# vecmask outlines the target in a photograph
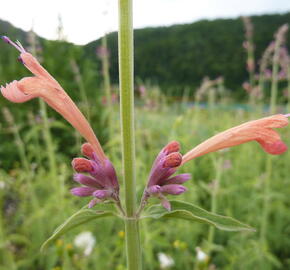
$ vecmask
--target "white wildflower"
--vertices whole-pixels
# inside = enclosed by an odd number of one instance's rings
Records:
[[[4,181],[0,181],[0,189],[4,189],[6,185]]]
[[[203,251],[202,250],[200,247],[196,247],[197,256],[197,260],[200,262],[203,262],[208,260],[208,255]]]
[[[160,252],[159,254],[158,252],[158,257],[160,265],[162,269],[168,268],[174,265],[174,261],[172,257],[169,256],[164,253]]]
[[[74,240],[74,245],[78,248],[79,248],[83,250],[83,254],[86,256],[90,255],[92,251],[96,241],[95,238],[91,232],[87,231],[88,232],[83,232],[77,235]]]

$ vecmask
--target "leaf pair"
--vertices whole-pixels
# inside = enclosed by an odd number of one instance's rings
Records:
[[[154,205],[147,209],[140,218],[141,219],[147,218],[160,219],[175,218],[212,225],[221,230],[230,231],[254,231],[256,230],[247,225],[242,223],[237,220],[230,217],[223,216],[212,213],[192,204],[180,201],[170,201],[172,209],[169,212],[160,205]],[[113,204],[103,204],[96,206],[96,210],[84,208],[80,210],[67,219],[66,221],[55,230],[51,237],[47,239],[40,249],[42,250],[54,240],[76,227],[96,219],[113,216],[120,217]]]

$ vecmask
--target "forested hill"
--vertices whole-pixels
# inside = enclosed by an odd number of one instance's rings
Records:
[[[247,78],[247,73],[245,68],[246,54],[242,44],[244,40],[244,28],[241,18],[233,19],[203,20],[191,24],[177,25],[166,27],[147,28],[135,30],[135,77],[144,80],[150,79],[152,83],[158,83],[163,89],[174,88],[179,92],[186,86],[193,88],[199,85],[204,75],[213,78],[224,75],[226,86],[233,90],[241,89],[241,85]],[[82,73],[89,70],[92,78],[92,68],[100,72],[100,63],[96,55],[96,49],[101,43],[100,39],[83,46],[78,46],[65,42],[55,42],[39,39],[42,50],[41,54],[45,64],[65,84],[71,88],[71,79],[72,75],[69,58],[74,58],[79,65]],[[275,32],[281,24],[290,23],[290,13],[279,15],[267,15],[251,17],[254,28],[254,38],[256,59],[259,59],[261,55],[273,37]],[[15,74],[22,72],[22,67],[15,66],[14,61],[16,53],[6,44],[0,44],[0,62],[1,84],[3,79],[7,80],[15,78]],[[108,37],[108,46],[110,50],[110,71],[112,80],[115,84],[118,80],[117,33],[110,33]],[[23,44],[27,46],[27,33],[14,27],[6,22],[0,20],[0,34],[12,36],[11,38],[20,40]],[[290,39],[288,34],[288,47]],[[86,32],[92,29],[85,29]]]
[[[202,20],[191,24],[177,25],[166,27],[147,28],[135,30],[135,73],[137,77],[144,79],[149,79],[165,87],[178,86],[197,86],[205,75],[207,75],[213,78],[221,75],[225,77],[226,85],[230,88],[235,89],[240,86],[247,77],[247,73],[245,68],[246,54],[242,44],[244,40],[244,28],[241,18],[235,19]],[[286,23],[290,23],[290,12],[282,15],[271,15],[255,16],[251,17],[254,27],[254,38],[256,59],[259,59],[262,53],[273,38],[275,32],[279,26]],[[115,32],[108,36],[108,42],[111,53],[111,73],[114,79],[117,80],[117,36]],[[91,56],[95,51],[95,47],[100,44],[100,40],[87,44],[86,49]],[[288,34],[288,46],[290,40]]]

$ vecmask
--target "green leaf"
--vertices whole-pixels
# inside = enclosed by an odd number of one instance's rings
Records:
[[[255,231],[255,229],[234,219],[230,217],[223,216],[212,213],[205,210],[192,204],[180,201],[170,201],[171,207],[171,211],[166,210],[160,205],[153,205],[147,210],[142,218],[152,218],[156,219],[165,218],[173,218],[182,219],[190,221],[204,223],[212,225],[219,229],[229,231]]]
[[[117,216],[116,210],[113,204],[102,204],[95,206],[96,210],[88,209],[87,206],[83,208],[75,213],[70,217],[54,231],[52,235],[45,241],[41,247],[41,251],[43,251],[47,246],[49,244],[56,239],[67,232],[78,226],[93,220],[96,219],[111,216]]]

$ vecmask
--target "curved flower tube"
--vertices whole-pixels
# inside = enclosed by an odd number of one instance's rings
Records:
[[[46,103],[65,118],[73,127],[77,129],[84,138],[91,144],[99,159],[103,162],[107,159],[100,144],[91,127],[86,119],[75,104],[60,85],[39,63],[31,54],[25,51],[25,50],[19,42],[13,43],[8,37],[4,36],[1,38],[7,43],[15,47],[20,53],[19,59],[26,67],[29,70],[36,76],[32,77],[27,77],[17,81],[15,80],[4,87],[1,85],[1,92],[3,96],[11,102],[22,103],[27,101],[36,97],[42,98]]]
[[[236,127],[231,128],[212,137],[200,144],[182,156],[182,160],[179,160],[179,142],[172,142],[163,148],[155,160],[149,176],[147,187],[144,192],[139,213],[143,209],[146,204],[149,197],[156,197],[160,199],[162,204],[166,209],[170,210],[170,202],[164,197],[167,195],[177,195],[181,194],[187,190],[182,184],[190,179],[190,174],[183,174],[172,176],[173,174],[177,172],[178,168],[187,162],[197,157],[226,148],[230,147],[251,141],[257,141],[266,152],[270,154],[276,155],[284,153],[287,149],[285,143],[281,140],[280,135],[272,128],[280,128],[288,125],[288,118],[290,114],[285,115],[279,114],[257,120],[250,121]]]
[[[287,147],[283,141],[282,142],[280,136],[275,130],[274,132],[273,128],[279,128],[284,127],[288,125],[288,119],[289,115],[278,114],[271,116],[256,120],[250,121],[238,126],[232,128],[218,134],[210,138],[197,146],[185,154],[183,157],[181,165],[195,158],[206,154],[212,152],[222,149],[242,144],[251,141],[256,141],[260,144],[264,151],[270,154],[274,155],[278,155],[284,153],[287,149]]]

